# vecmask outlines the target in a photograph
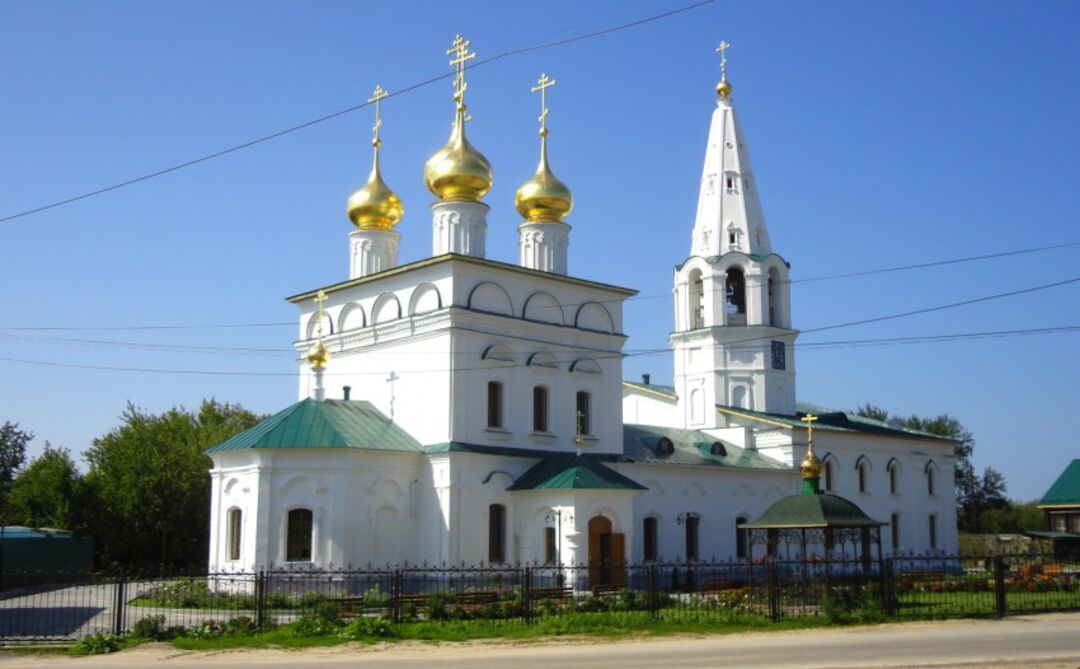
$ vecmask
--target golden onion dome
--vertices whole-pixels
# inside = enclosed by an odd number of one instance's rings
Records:
[[[487,159],[468,142],[465,133],[465,105],[458,101],[457,114],[450,138],[446,145],[430,157],[425,165],[424,175],[427,187],[440,201],[466,201],[479,202],[492,188],[493,174],[491,166]]]
[[[320,338],[308,354],[307,359],[312,369],[318,370],[325,368],[330,359],[330,353]]]
[[[573,199],[569,188],[552,173],[549,167],[547,157],[547,129],[542,129],[541,134],[541,151],[540,160],[535,174],[518,189],[515,196],[515,209],[529,222],[563,222],[563,218],[569,214],[573,207]]]
[[[720,97],[726,99],[729,97],[732,90],[732,85],[727,81],[726,77],[723,77],[716,87],[716,91]]]
[[[804,480],[820,478],[822,468],[822,464],[811,447],[806,454],[800,468],[801,475]]]
[[[374,155],[373,166],[367,182],[350,196],[347,202],[347,212],[349,217],[356,226],[363,230],[390,230],[400,221],[404,213],[403,205],[398,195],[387,186],[380,175],[379,154],[380,141],[376,139],[373,143],[374,147]]]

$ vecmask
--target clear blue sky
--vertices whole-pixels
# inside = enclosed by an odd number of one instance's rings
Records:
[[[1080,194],[1080,62],[1074,50],[1080,7],[1076,2],[718,3],[620,33],[494,62],[470,73],[470,137],[495,166],[488,248],[492,259],[517,261],[513,191],[535,168],[537,103],[528,89],[542,70],[559,80],[549,101],[553,168],[575,191],[570,273],[641,290],[625,314],[630,349],[662,348],[672,322],[671,267],[687,255],[718,65],[713,49],[720,38],[731,42],[730,74],[775,249],[791,262],[793,279],[1075,241]],[[681,6],[676,2],[435,3],[0,2],[0,147],[0,217],[120,181],[363,102],[377,82],[392,91],[449,70],[443,54],[455,32],[465,33],[482,59],[504,50],[600,29]],[[363,109],[269,143],[142,184],[0,225],[0,357],[89,365],[292,373],[292,327],[166,331],[13,332],[10,327],[292,322],[296,312],[281,297],[347,278],[345,198],[367,177],[371,112]],[[1014,498],[1038,498],[1079,449],[1076,445],[1077,334],[799,352],[799,398],[842,409],[871,401],[895,412],[956,415],[977,436],[976,464],[1003,470]],[[79,451],[113,427],[128,400],[154,412],[212,397],[271,413],[296,399],[291,377],[191,376],[39,367],[0,360],[0,416],[36,433],[35,452],[47,441]],[[960,300],[1080,276],[1080,246],[1032,255],[902,273],[793,285],[795,327],[808,328]],[[384,174],[406,204],[401,259],[406,262],[430,255],[430,196],[422,182],[422,164],[447,138],[452,110],[450,81],[442,81],[384,104]],[[1075,325],[1080,322],[1080,283],[1050,291],[872,325],[806,335],[808,341]],[[265,354],[181,353],[54,340],[60,338],[279,349]],[[670,356],[627,359],[626,377],[671,378]]]

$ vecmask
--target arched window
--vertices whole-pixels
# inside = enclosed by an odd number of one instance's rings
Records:
[[[825,490],[831,492],[833,489],[834,473],[834,463],[831,457],[826,457],[824,464],[824,476]]]
[[[748,522],[746,517],[739,516],[735,521],[736,527],[736,556],[740,558],[748,557],[747,546],[747,531],[739,527],[739,526]]]
[[[700,269],[695,269],[690,272],[688,279],[688,286],[689,296],[688,304],[689,330],[704,328],[704,287],[702,273]]]
[[[928,495],[935,496],[935,467],[931,461],[926,467],[925,471],[926,475],[927,489]]]
[[[895,495],[899,493],[899,465],[894,461],[888,465],[889,489],[891,494]]]
[[[725,325],[743,326],[747,324],[746,311],[745,278],[742,269],[734,267],[727,270],[726,274]]]
[[[238,508],[229,509],[227,520],[227,526],[228,546],[227,550],[228,560],[239,560],[241,556],[242,511]]]
[[[503,428],[503,383],[496,381],[489,381],[487,385],[487,426],[490,428]]]
[[[737,385],[732,388],[732,406],[738,408],[747,409],[749,408],[747,398],[747,388],[743,385]]]
[[[500,504],[491,504],[489,508],[489,538],[488,559],[489,563],[502,563],[506,561],[506,534],[505,530],[506,524],[506,508]]]
[[[894,553],[899,549],[900,545],[899,513],[892,513],[890,519],[890,525],[892,545],[892,549]]]
[[[558,551],[556,527],[545,527],[545,564],[555,564],[558,560]]]
[[[688,514],[685,518],[685,548],[687,560],[696,560],[699,556],[699,533],[700,517],[695,514]]]
[[[578,391],[576,395],[576,424],[578,434],[585,435],[592,435],[591,412],[591,396],[589,392],[585,391]]]
[[[541,386],[535,386],[533,390],[533,431],[538,432],[549,432],[548,417],[548,388]]]
[[[858,480],[858,488],[860,493],[864,493],[868,492],[869,464],[865,457],[860,457],[856,464]]]
[[[776,327],[785,327],[787,323],[783,301],[783,291],[780,273],[774,266],[768,273],[768,294],[769,316],[769,324]]]
[[[658,519],[655,517],[646,517],[643,522],[643,559],[646,561],[654,561],[658,559]]]
[[[301,508],[289,510],[287,517],[287,532],[286,561],[292,562],[311,561],[312,553],[313,514],[311,510]]]

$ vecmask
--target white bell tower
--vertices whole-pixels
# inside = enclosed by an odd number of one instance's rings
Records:
[[[793,416],[795,409],[795,363],[793,347],[798,332],[791,329],[789,267],[782,257],[773,253],[748,154],[730,97],[732,88],[726,77],[725,42],[720,43],[722,78],[717,86],[718,100],[712,115],[690,255],[674,272],[675,328],[669,339],[674,351],[675,386],[686,428],[706,429],[723,426],[714,406],[719,405]]]

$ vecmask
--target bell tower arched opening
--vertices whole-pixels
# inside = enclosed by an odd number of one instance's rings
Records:
[[[728,269],[726,273],[725,302],[725,325],[745,326],[747,324],[746,309],[746,285],[745,276],[741,268],[734,267]]]
[[[688,276],[688,329],[693,330],[700,329],[705,327],[704,313],[704,284],[701,269],[693,269]]]

